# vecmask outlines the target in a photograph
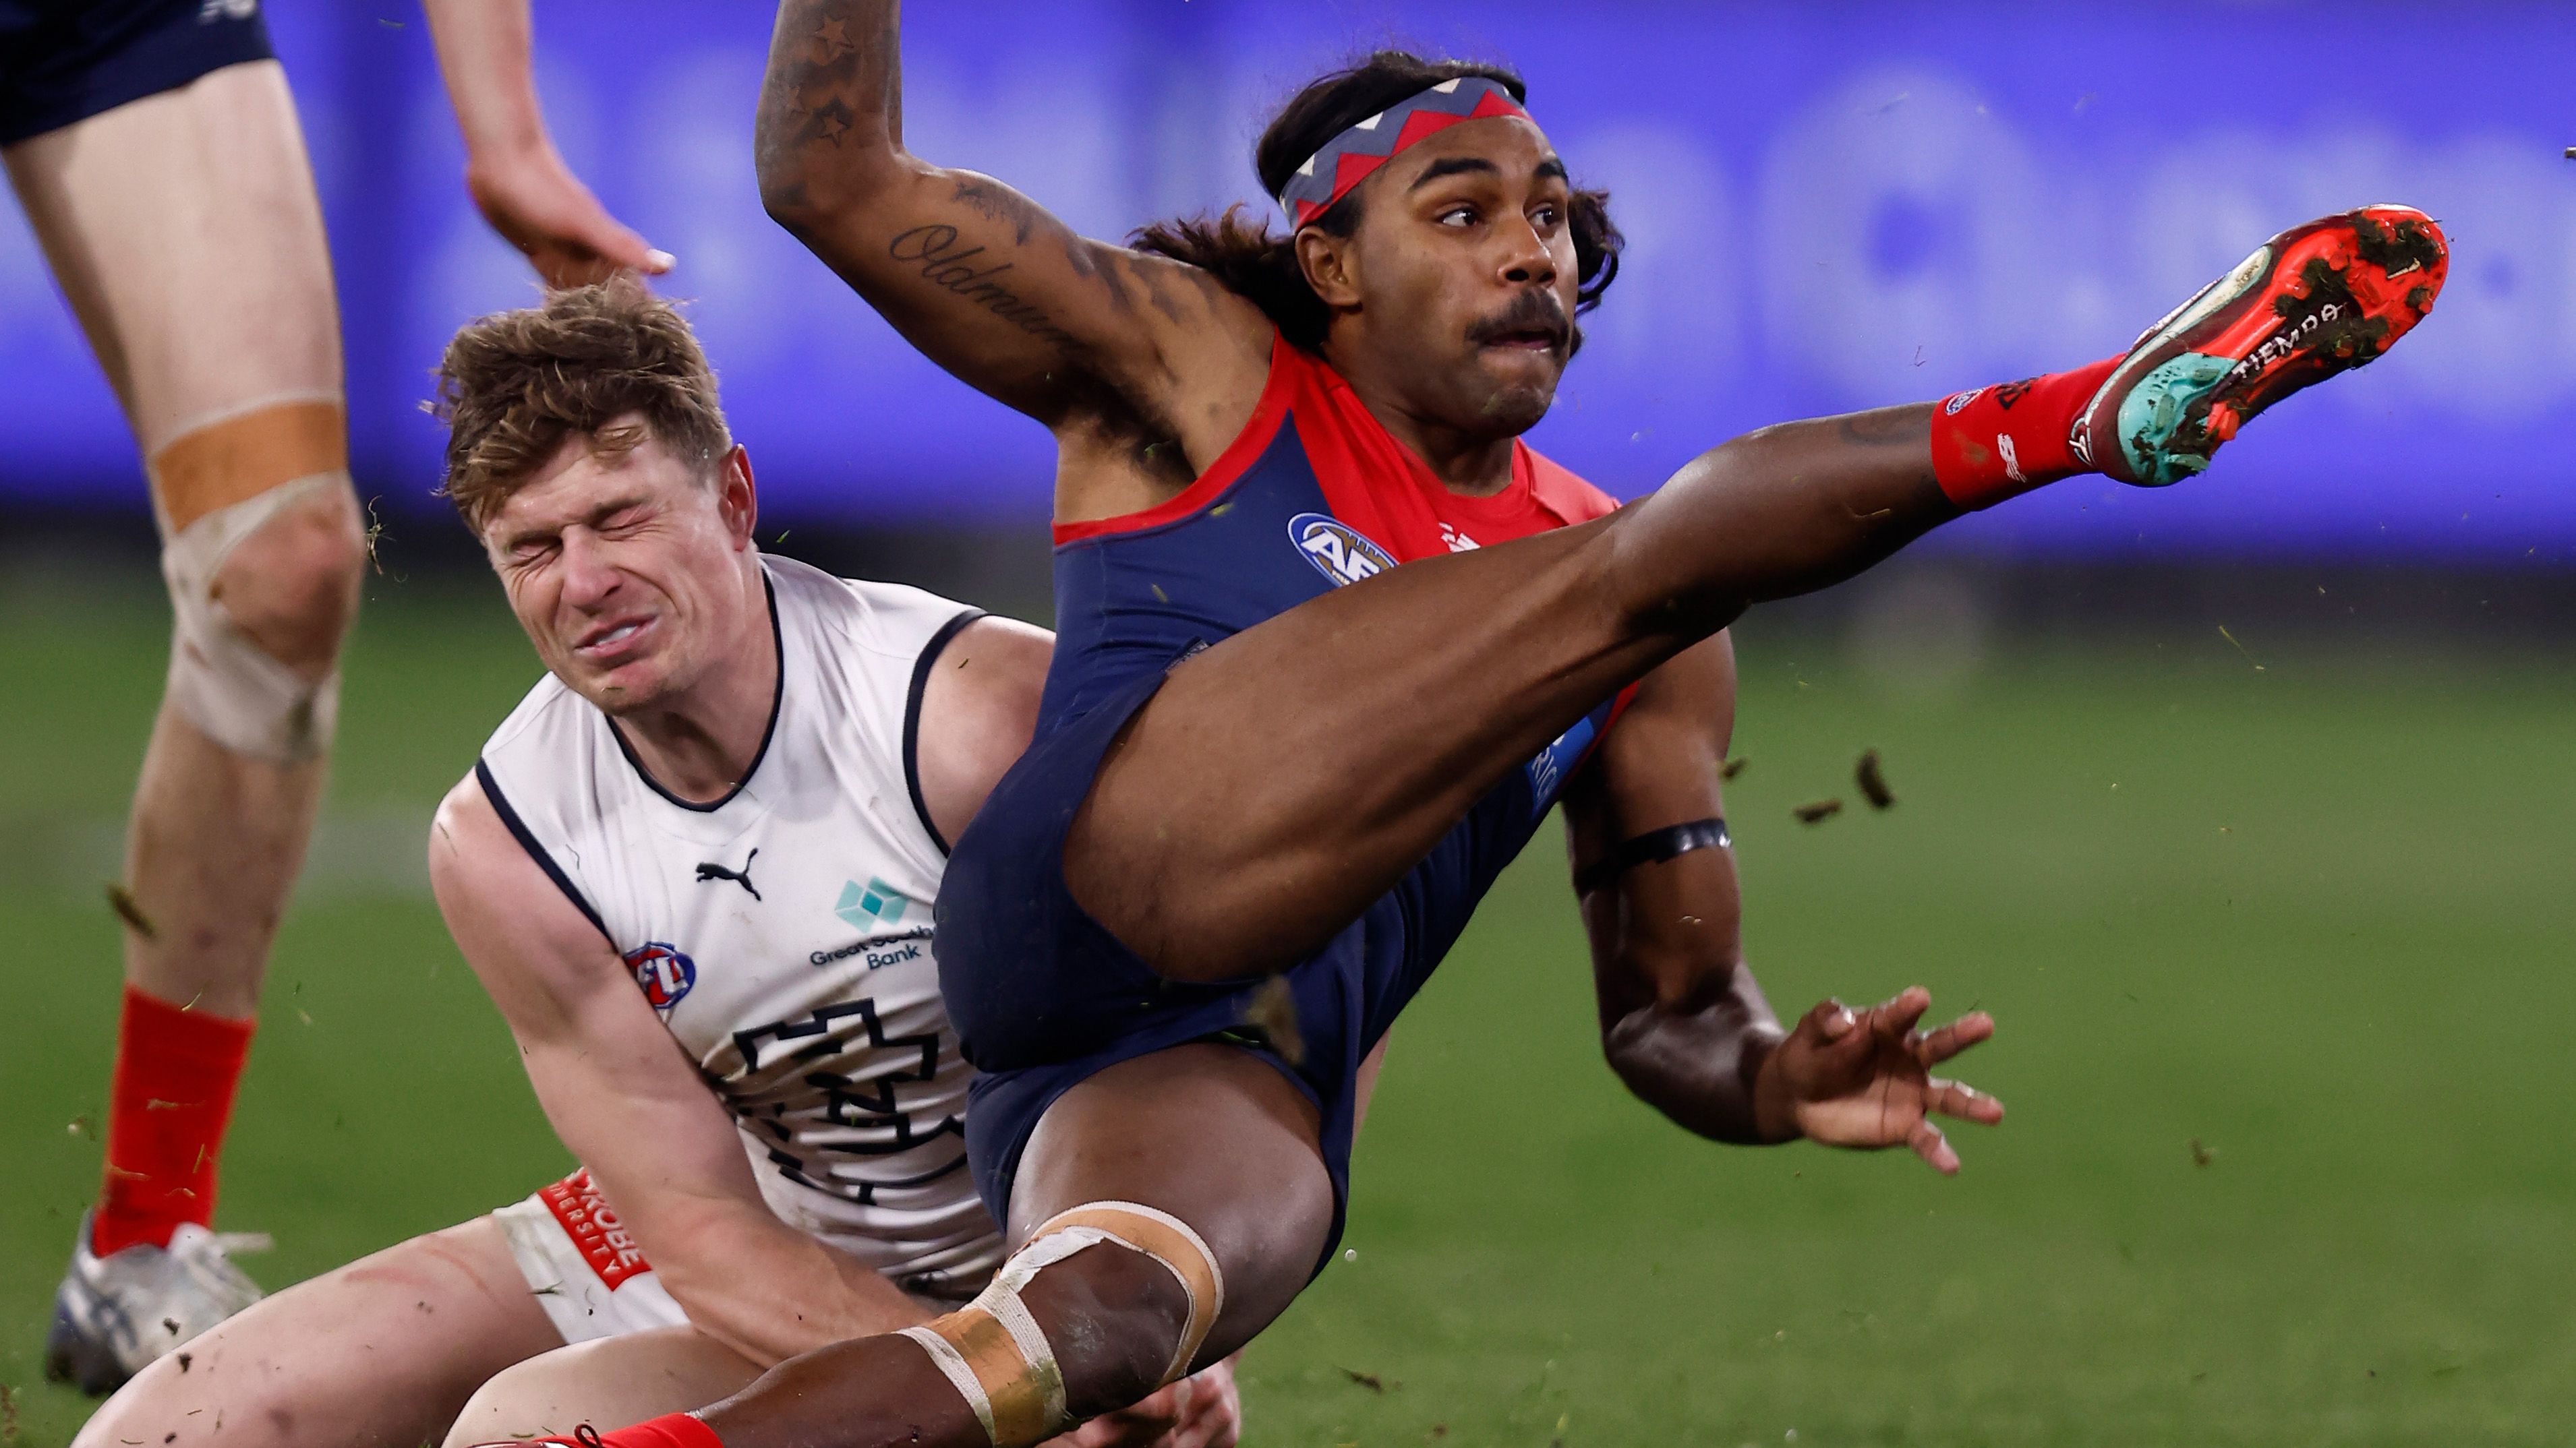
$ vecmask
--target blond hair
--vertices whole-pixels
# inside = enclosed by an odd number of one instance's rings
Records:
[[[621,278],[553,293],[541,305],[488,315],[464,326],[450,342],[439,366],[436,398],[424,406],[450,427],[441,492],[477,532],[571,437],[583,436],[599,451],[624,452],[651,438],[708,475],[732,444],[718,401],[717,381],[686,321],[674,306],[631,278]],[[607,427],[613,419],[640,413],[648,430]]]

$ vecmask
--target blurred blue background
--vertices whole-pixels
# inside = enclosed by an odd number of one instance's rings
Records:
[[[1529,76],[1533,108],[1583,182],[1608,186],[1631,249],[1538,446],[1624,496],[1640,493],[1704,446],[1768,421],[1912,399],[2104,356],[2276,229],[2325,211],[2391,199],[2426,207],[2450,228],[2456,266],[2434,320],[2382,364],[2267,417],[2204,484],[2153,497],[2087,481],[2025,500],[1946,534],[1941,547],[2028,558],[2258,558],[2478,564],[2565,561],[2576,517],[2558,442],[2576,410],[2576,125],[2576,8],[2536,4],[1786,5],[1417,0],[1056,0],[1042,5],[916,4],[906,18],[908,142],[922,156],[1002,176],[1095,236],[1253,196],[1249,147],[1268,111],[1301,81],[1349,54],[1385,42],[1510,61]],[[760,212],[749,130],[771,21],[767,5],[693,0],[546,0],[539,12],[539,81],[561,149],[617,213],[681,260],[665,289],[691,299],[738,432],[755,452],[771,521],[835,525],[1027,523],[1044,515],[1052,465],[1048,437],[924,363]],[[348,333],[354,437],[363,490],[396,511],[430,510],[440,429],[417,409],[442,343],[460,321],[535,295],[523,263],[481,227],[461,189],[462,156],[418,10],[386,0],[271,0],[272,23],[300,97],[331,226]],[[145,507],[131,442],[14,209],[0,227],[0,505]],[[2403,53],[2355,53],[2350,37],[2395,26],[2419,37]]]

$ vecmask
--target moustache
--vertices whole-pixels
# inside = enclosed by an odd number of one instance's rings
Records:
[[[1561,350],[1569,347],[1572,331],[1571,320],[1554,292],[1534,289],[1520,292],[1512,303],[1496,314],[1473,323],[1466,332],[1469,342],[1481,346],[1502,337],[1516,334],[1543,333]]]

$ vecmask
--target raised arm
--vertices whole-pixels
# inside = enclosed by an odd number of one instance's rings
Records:
[[[898,0],[788,0],[780,7],[756,124],[756,159],[764,206],[920,350],[968,384],[1054,427],[1148,433],[1180,442],[1194,465],[1204,467],[1244,419],[1206,420],[1194,397],[1240,395],[1246,414],[1266,372],[1268,325],[1256,309],[1192,266],[1080,237],[1024,195],[980,173],[943,169],[912,156],[903,145]]]
[[[1870,1149],[1905,1143],[1940,1171],[1956,1171],[1958,1162],[1930,1113],[1992,1123],[2003,1115],[1995,1099],[1929,1075],[1929,1068],[1992,1034],[1992,1020],[1979,1013],[1928,1034],[1915,1029],[1930,1001],[1914,987],[1884,1005],[1857,1012],[1828,999],[1784,1033],[1742,956],[1738,883],[1731,848],[1713,846],[1706,826],[1681,836],[1657,833],[1723,819],[1721,769],[1732,733],[1735,681],[1731,640],[1722,632],[1651,673],[1564,800],[1571,850],[1591,947],[1605,1055],[1631,1091],[1692,1132],[1723,1141],[1766,1144],[1804,1136],[1829,1144]],[[1602,864],[1633,840],[1644,858],[1614,872]]]
[[[497,232],[527,255],[549,286],[566,287],[598,281],[623,268],[655,275],[670,270],[674,260],[610,216],[557,153],[545,128],[532,77],[530,0],[422,0],[446,85],[468,149],[467,185],[474,202]]]
[[[530,1082],[559,1137],[584,1165],[693,1324],[764,1366],[838,1340],[896,1330],[929,1317],[892,1285],[863,1265],[781,1222],[764,1203],[732,1121],[653,1013],[616,952],[543,873],[502,824],[476,780],[469,777],[444,800],[429,842],[432,885],[451,932],[516,1037]]]

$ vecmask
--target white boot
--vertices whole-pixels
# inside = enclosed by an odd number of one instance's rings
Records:
[[[46,1348],[45,1371],[50,1379],[72,1382],[91,1395],[110,1393],[158,1358],[262,1298],[262,1290],[230,1260],[231,1254],[265,1251],[273,1244],[265,1234],[222,1234],[192,1223],[179,1226],[166,1248],[135,1244],[102,1258],[92,1253],[92,1220],[84,1215],[71,1265],[58,1291]]]

